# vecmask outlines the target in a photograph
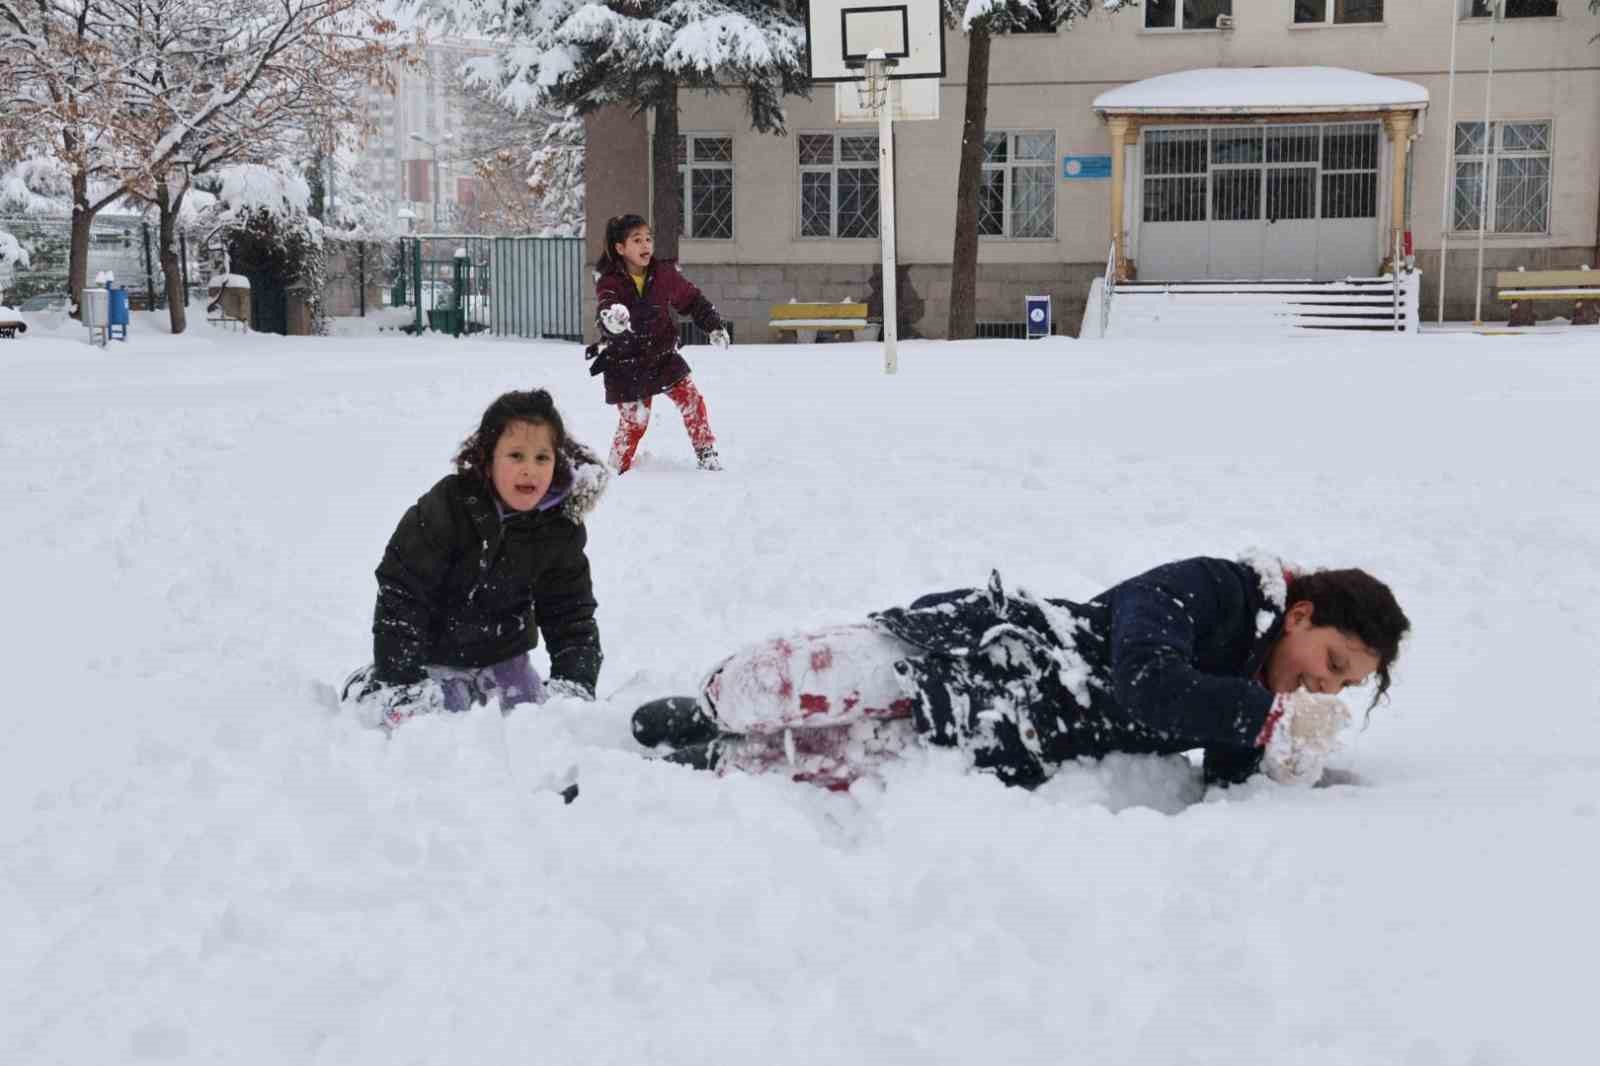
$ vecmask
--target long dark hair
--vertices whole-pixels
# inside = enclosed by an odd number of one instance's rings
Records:
[[[1316,571],[1292,576],[1287,589],[1287,605],[1304,601],[1312,603],[1312,625],[1329,626],[1357,639],[1377,656],[1380,663],[1375,673],[1379,685],[1368,710],[1385,697],[1391,685],[1390,670],[1399,653],[1401,641],[1410,629],[1410,623],[1389,587],[1360,568]]]
[[[570,479],[570,468],[564,452],[566,437],[563,420],[549,392],[543,389],[512,391],[499,396],[484,412],[477,430],[463,441],[454,459],[457,472],[462,475],[474,474],[486,481],[491,481],[494,450],[507,426],[513,422],[525,422],[550,427],[556,454],[556,484],[566,484]]]
[[[616,271],[626,271],[625,263],[615,254],[615,246],[620,243],[624,243],[634,230],[641,227],[648,228],[649,224],[641,215],[630,213],[610,217],[606,224],[604,249],[595,266],[595,270],[601,274]]]

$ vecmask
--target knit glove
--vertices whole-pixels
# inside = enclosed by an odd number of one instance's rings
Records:
[[[1351,723],[1351,715],[1343,701],[1336,696],[1311,693],[1303,688],[1291,693],[1279,694],[1258,741],[1263,750],[1262,768],[1269,778],[1281,784],[1311,786],[1321,777],[1329,757],[1340,748],[1340,733]]]
[[[600,311],[599,316],[600,321],[605,330],[612,334],[620,334],[629,330],[630,324],[630,313],[627,305],[616,303]]]
[[[711,345],[720,349],[724,349],[728,347],[730,343],[730,337],[726,327],[720,327],[708,334],[708,339]]]

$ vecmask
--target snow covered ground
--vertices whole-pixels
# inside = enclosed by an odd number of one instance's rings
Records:
[[[574,345],[373,336],[301,339],[163,333],[143,317],[128,344],[93,350],[71,324],[0,342],[0,499],[4,738],[0,748],[0,1063],[384,1064],[1032,1063],[1474,1065],[1571,1063],[1593,1055],[1593,969],[1600,956],[1600,684],[1593,664],[1600,630],[1600,335],[1306,339],[1273,346],[1162,341],[907,343],[891,379],[872,345],[691,351],[728,470],[700,474],[670,404],[658,413],[640,468],[617,481],[590,523],[606,658],[599,703],[414,721],[389,741],[334,710],[328,688],[369,657],[374,565],[393,526],[501,389],[548,384],[578,437],[604,447],[614,422]],[[1415,624],[1392,695],[1341,760],[1359,783],[1305,792],[1260,785],[1204,798],[1181,760],[1127,759],[1068,771],[1033,795],[962,773],[942,752],[895,766],[886,786],[835,796],[775,779],[718,779],[641,758],[625,722],[640,699],[691,689],[707,665],[745,641],[984,581],[991,567],[1038,593],[1084,597],[1155,563],[1257,545],[1307,565],[1364,565],[1392,583]],[[567,807],[548,788],[576,763],[584,793]]]

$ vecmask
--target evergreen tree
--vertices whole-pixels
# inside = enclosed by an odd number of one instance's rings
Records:
[[[800,0],[528,0],[510,5],[502,0],[412,0],[446,31],[479,33],[505,43],[493,61],[472,65],[473,74],[498,87],[502,101],[520,111],[545,108],[585,115],[606,106],[626,106],[636,113],[652,107],[656,116],[653,154],[656,248],[661,257],[675,257],[681,225],[681,192],[676,156],[679,89],[744,92],[753,128],[765,132],[785,132],[784,95],[808,95]]]

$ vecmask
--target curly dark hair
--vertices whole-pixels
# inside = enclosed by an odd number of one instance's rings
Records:
[[[454,459],[457,472],[462,475],[474,474],[486,481],[491,481],[494,450],[509,423],[520,422],[549,426],[556,452],[556,484],[565,484],[570,481],[570,465],[563,451],[567,439],[562,418],[549,392],[543,389],[526,391],[512,391],[499,396],[484,412],[478,429],[463,441]]]
[[[624,271],[625,266],[622,260],[615,252],[615,245],[626,242],[630,234],[640,227],[649,228],[649,224],[643,216],[637,214],[629,213],[608,218],[605,230],[605,246],[600,257],[595,264],[595,270],[602,274],[612,271]]]
[[[1358,640],[1377,656],[1379,663],[1376,673],[1378,687],[1369,707],[1369,711],[1385,698],[1391,684],[1390,670],[1399,653],[1401,641],[1410,629],[1410,623],[1391,590],[1386,584],[1361,569],[1316,570],[1292,576],[1287,589],[1287,603],[1310,602],[1313,625],[1330,626]]]

